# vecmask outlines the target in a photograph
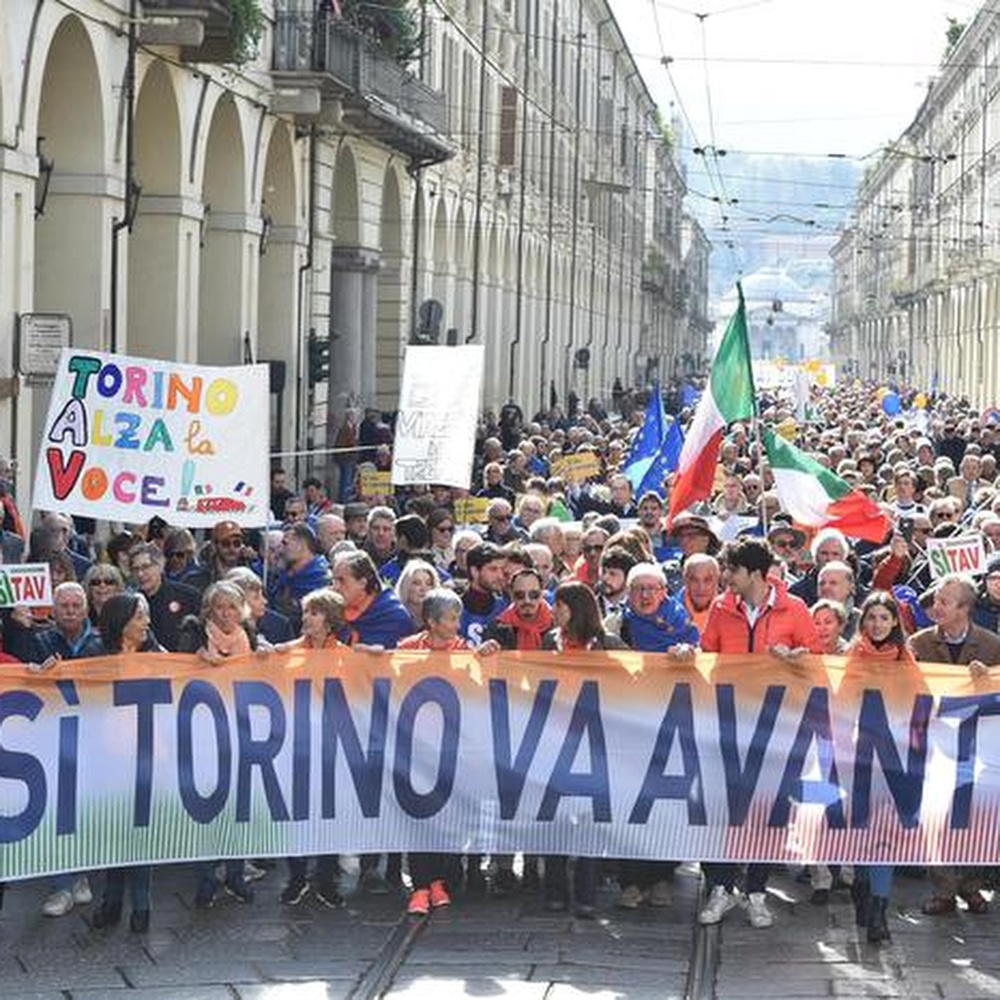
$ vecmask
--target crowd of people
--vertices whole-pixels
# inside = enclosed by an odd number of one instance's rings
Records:
[[[630,393],[617,399],[626,412],[608,415],[596,402],[569,415],[554,407],[528,420],[514,403],[481,419],[470,489],[431,485],[359,497],[370,454],[339,460],[337,486],[311,473],[296,488],[287,469],[272,469],[272,524],[257,532],[223,519],[202,537],[160,519],[115,530],[54,512],[41,513],[27,539],[8,486],[4,486],[0,548],[4,562],[48,562],[54,587],[51,609],[12,608],[2,614],[3,657],[45,668],[73,659],[133,651],[189,652],[212,664],[260,649],[472,650],[486,658],[500,651],[634,650],[682,661],[698,652],[763,653],[791,662],[812,654],[844,654],[871,673],[915,670],[917,661],[936,661],[977,675],[1000,663],[1000,420],[981,419],[964,400],[903,393],[900,413],[887,413],[878,387],[857,383],[814,392],[806,419],[777,390],[760,398],[761,418],[886,510],[892,526],[880,544],[852,539],[829,527],[810,535],[783,513],[773,477],[749,426],[730,426],[721,450],[713,495],[666,523],[670,480],[636,497],[626,469],[630,442],[642,420],[645,400]],[[674,862],[551,858],[465,857],[410,853],[405,864],[411,914],[447,905],[456,890],[508,893],[540,887],[548,910],[593,917],[601,878],[617,878],[621,908],[668,905]],[[704,864],[705,896],[698,920],[711,925],[739,906],[753,927],[771,926],[767,865]],[[887,941],[891,867],[812,868],[806,871],[817,906],[849,887],[869,942]],[[152,878],[149,868],[109,871],[92,924],[107,927],[121,920],[125,887],[130,888],[132,930],[149,926]],[[233,861],[197,865],[194,902],[210,908],[222,892],[247,903],[271,862]],[[330,907],[342,905],[339,858],[288,859],[282,904],[297,905],[309,894]],[[926,914],[987,910],[980,869],[931,868]],[[980,533],[988,558],[981,577],[932,574],[926,539]],[[86,876],[58,876],[41,909],[54,918],[92,901]],[[391,855],[361,858],[361,891],[389,892],[402,884],[403,858]],[[558,477],[566,456],[590,453],[599,470],[581,481]],[[388,420],[364,432],[371,451],[392,452]],[[683,424],[691,416],[674,386],[667,403]]]

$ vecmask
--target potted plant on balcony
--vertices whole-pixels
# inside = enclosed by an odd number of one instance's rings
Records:
[[[256,57],[260,40],[264,32],[265,21],[259,0],[227,0],[230,14],[230,35],[234,62],[241,65]]]
[[[341,0],[340,8],[343,20],[357,28],[374,44],[401,65],[405,66],[414,61],[419,55],[422,42],[418,19],[409,0],[381,0],[377,3],[366,0]]]

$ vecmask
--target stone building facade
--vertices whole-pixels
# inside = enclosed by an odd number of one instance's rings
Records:
[[[390,44],[359,33],[347,20],[312,0],[262,0],[263,32],[253,58],[236,63],[229,10],[224,0],[25,0],[0,9],[0,437],[0,450],[19,459],[21,495],[26,495],[48,388],[17,373],[14,332],[26,314],[67,314],[75,345],[200,364],[272,363],[272,451],[320,448],[334,439],[347,408],[395,408],[405,344],[412,339],[485,343],[487,355],[484,406],[498,406],[511,395],[532,410],[554,395],[607,396],[616,376],[627,385],[645,377],[647,357],[672,350],[672,331],[688,327],[685,312],[644,343],[643,263],[647,214],[662,196],[677,201],[677,189],[647,191],[648,157],[663,148],[652,101],[605,0],[422,0],[407,7],[417,43],[406,62]],[[667,250],[683,267],[680,223]]]
[[[832,298],[831,349],[841,373],[882,380],[900,379],[923,389],[937,388],[992,407],[1000,397],[1000,35],[1000,14],[983,6],[951,48],[909,128],[869,168],[860,187],[852,221],[833,248],[834,278]]]

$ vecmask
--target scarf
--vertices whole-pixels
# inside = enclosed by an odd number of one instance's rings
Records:
[[[518,613],[515,605],[508,606],[496,619],[497,623],[511,627],[515,631],[516,639],[516,649],[521,650],[541,650],[543,634],[553,627],[554,621],[552,613],[547,604],[543,601],[539,603],[537,615],[531,619],[522,618]]]
[[[912,655],[906,647],[893,644],[886,645],[880,648],[875,646],[868,637],[859,634],[850,645],[849,652],[858,655],[863,656],[867,659],[883,661],[897,661],[903,663],[910,663],[914,661]]]
[[[212,652],[225,657],[244,655],[252,652],[248,635],[242,626],[238,627],[231,633],[225,633],[214,622],[210,620],[205,622],[205,629],[208,648]]]

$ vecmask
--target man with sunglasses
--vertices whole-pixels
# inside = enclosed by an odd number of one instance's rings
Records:
[[[203,562],[209,571],[210,583],[222,580],[235,567],[248,564],[248,559],[252,557],[252,552],[245,547],[242,529],[235,521],[223,520],[213,526],[210,537],[210,544],[203,549]]]
[[[490,501],[486,509],[487,526],[484,536],[485,540],[496,545],[503,545],[513,541],[528,541],[527,533],[514,526],[513,521],[513,509],[509,501],[502,498],[495,498]]]
[[[130,570],[137,587],[145,596],[149,609],[150,623],[153,634],[163,648],[170,652],[177,652],[180,639],[180,625],[188,615],[198,615],[201,605],[201,596],[197,590],[185,584],[166,579],[164,572],[164,556],[160,549],[153,543],[142,543],[130,549]]]

